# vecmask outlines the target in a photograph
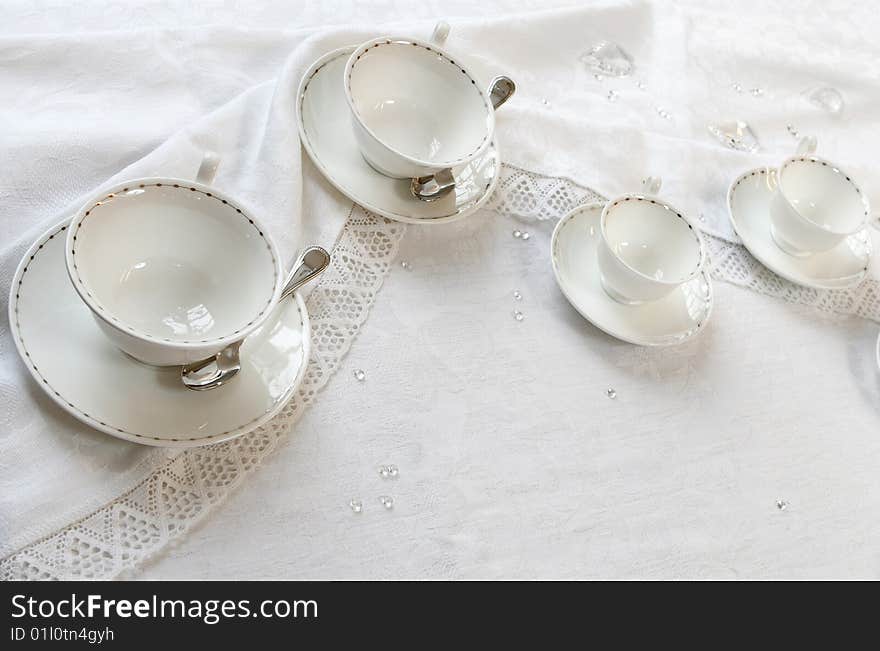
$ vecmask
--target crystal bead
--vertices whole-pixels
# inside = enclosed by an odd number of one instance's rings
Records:
[[[409,262],[407,261],[403,261],[400,263],[402,268],[405,270],[410,270],[411,268],[411,266]]]
[[[788,504],[786,500],[780,499],[776,501],[776,505],[779,510],[784,510],[787,508]]]
[[[544,107],[548,107],[550,106],[550,102],[545,98],[544,97],[541,101],[542,105],[546,106]]]
[[[750,90],[750,93],[755,97],[760,97],[764,95],[764,91],[763,89],[759,87],[755,87]]]
[[[844,99],[840,92],[834,88],[830,87],[821,87],[808,92],[807,95],[808,100],[816,106],[824,110],[833,115],[841,113],[844,107]]]
[[[522,240],[526,240],[530,239],[530,234],[527,232],[522,232],[521,237]]]
[[[399,474],[399,470],[397,466],[393,464],[390,464],[392,465],[387,466],[388,474],[391,478],[396,478]]]
[[[616,399],[617,395],[616,389],[612,388],[607,388],[606,393],[607,397],[611,399]]]
[[[351,498],[349,505],[351,509],[354,513],[361,513],[363,508],[363,504],[361,500],[355,498]]]
[[[646,90],[647,86],[642,80],[638,81],[636,85],[639,90]]]
[[[630,75],[634,68],[634,64],[630,55],[623,50],[621,46],[609,41],[601,41],[581,56],[581,61],[594,73],[617,77]]]
[[[524,315],[521,311],[517,310],[513,312],[513,315],[516,321],[520,322],[524,320]]]
[[[713,123],[708,124],[708,131],[721,142],[730,148],[735,150],[749,152],[754,152],[758,151],[760,147],[756,136],[748,124],[742,121],[733,121],[735,122]]]
[[[360,382],[364,381],[366,376],[365,372],[361,369],[356,369],[353,374],[356,380]]]
[[[380,496],[379,500],[386,510],[390,510],[393,508],[394,502],[393,498],[389,496]]]
[[[737,92],[738,93],[742,93],[743,91],[743,87],[738,83],[733,83],[732,86],[733,90]]]
[[[518,239],[522,237],[522,233],[519,229],[515,230],[512,232],[513,237]]]
[[[798,138],[800,134],[799,133],[797,129],[792,126],[794,125],[789,124],[785,126],[787,130],[794,138]]]
[[[513,298],[517,301],[521,301],[522,299],[522,295],[520,291],[516,289],[513,293]]]
[[[610,90],[608,93],[607,98],[609,102],[616,102],[619,96],[618,92],[614,90]]]
[[[388,466],[382,466],[378,467],[378,471],[379,475],[383,478],[388,478],[390,474],[390,470]]]

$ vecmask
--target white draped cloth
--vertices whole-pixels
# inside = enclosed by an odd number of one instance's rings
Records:
[[[190,176],[207,147],[223,154],[217,184],[257,208],[287,257],[308,242],[336,249],[334,267],[308,297],[315,347],[303,390],[274,422],[234,442],[175,454],[112,439],[73,420],[43,395],[17,357],[6,320],[0,323],[0,578],[283,578],[739,578],[878,577],[876,542],[880,533],[880,372],[873,354],[880,317],[880,263],[859,288],[838,292],[803,290],[771,274],[745,252],[729,225],[724,195],[731,180],[749,168],[774,164],[793,152],[797,135],[816,135],[821,155],[844,164],[880,208],[880,183],[874,163],[880,143],[879,17],[868,3],[690,3],[608,2],[548,9],[538,2],[314,3],[254,8],[247,2],[147,2],[139,4],[11,2],[0,26],[0,287],[5,315],[8,285],[23,251],[42,231],[72,213],[95,188],[134,175]],[[503,72],[518,81],[517,95],[498,112],[498,141],[505,165],[497,193],[482,211],[454,225],[406,228],[364,213],[322,179],[300,149],[293,104],[300,75],[323,52],[385,33],[427,36],[439,17],[453,25],[448,47],[486,78]],[[698,338],[676,348],[646,349],[615,341],[583,321],[557,290],[549,264],[549,237],[556,220],[575,205],[633,189],[646,174],[663,176],[665,194],[708,234],[716,296],[712,320]],[[581,57],[602,40],[620,44],[632,57],[635,71],[626,78],[595,76]],[[747,121],[761,144],[757,152],[733,151],[708,133],[707,124]],[[836,115],[808,101],[808,90],[828,86],[841,92],[844,110]],[[400,468],[396,478],[383,478],[377,470],[388,463]]]

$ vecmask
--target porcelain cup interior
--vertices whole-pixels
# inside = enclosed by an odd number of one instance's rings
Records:
[[[771,206],[771,231],[776,242],[782,249],[795,255],[802,255],[830,249],[847,236],[859,231],[866,225],[870,211],[865,196],[849,175],[831,162],[812,156],[796,156],[786,160],[780,167],[777,174],[777,186]]]
[[[284,278],[275,244],[249,212],[214,188],[190,181],[175,179],[141,179],[121,184],[85,205],[75,217],[67,233],[66,258],[69,274],[77,291],[105,331],[124,352],[153,365],[181,364],[207,357],[257,328],[277,301]]]
[[[411,178],[433,174],[439,170],[463,165],[475,158],[489,146],[494,129],[494,111],[485,90],[459,61],[434,45],[413,39],[382,38],[365,43],[354,51],[347,63],[344,77],[346,97],[351,111],[357,140],[367,161],[381,173],[400,178]]]
[[[642,195],[626,195],[606,203],[600,219],[601,237],[599,255],[599,269],[603,287],[611,297],[622,303],[637,304],[659,299],[697,276],[704,264],[705,252],[703,239],[680,211],[659,199]]]

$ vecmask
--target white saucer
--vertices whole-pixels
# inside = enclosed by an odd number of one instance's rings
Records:
[[[9,305],[10,326],[20,356],[41,388],[61,407],[81,421],[112,436],[143,444],[167,447],[191,447],[215,443],[248,433],[278,413],[302,381],[308,358],[310,331],[306,309],[301,297],[283,302],[259,329],[249,336],[241,348],[242,372],[228,385],[205,393],[188,390],[182,385],[177,368],[156,368],[137,362],[114,347],[104,336],[71,285],[65,266],[64,245],[68,219],[43,234],[25,255],[13,279]]]
[[[728,192],[728,209],[733,227],[751,254],[765,266],[780,276],[797,284],[816,289],[841,289],[857,285],[862,281],[867,273],[871,250],[870,236],[866,229],[849,237],[831,250],[804,257],[795,257],[784,252],[773,241],[770,231],[769,203],[774,191],[768,180],[768,168],[759,168],[745,173],[734,181]]]
[[[634,344],[649,346],[659,346],[679,344],[691,338],[703,329],[711,314],[713,303],[712,283],[705,271],[662,299],[638,305],[625,305],[611,299],[602,288],[598,273],[597,247],[600,237],[600,217],[604,204],[599,203],[579,207],[560,220],[554,230],[551,241],[551,258],[555,277],[564,295],[582,316],[609,335]]]
[[[397,221],[413,223],[443,223],[462,218],[475,212],[491,195],[500,173],[500,160],[496,144],[492,143],[483,156],[472,163],[453,169],[456,182],[455,192],[435,201],[425,202],[412,197],[409,180],[393,179],[376,172],[363,158],[354,136],[350,111],[344,95],[343,75],[346,61],[355,48],[349,47],[330,52],[314,63],[303,77],[298,93],[297,120],[303,146],[315,165],[338,190],[369,211]]]

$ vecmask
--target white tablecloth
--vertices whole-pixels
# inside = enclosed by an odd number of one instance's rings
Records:
[[[406,229],[395,264],[349,354],[289,435],[221,506],[147,566],[140,577],[464,578],[491,577],[748,577],[877,576],[880,511],[880,378],[873,357],[876,321],[843,317],[853,306],[804,307],[718,281],[712,323],[697,340],[675,349],[648,350],[613,341],[584,322],[557,291],[546,259],[552,219],[543,220],[499,202],[459,225]],[[3,242],[21,237],[189,123],[269,85],[291,49],[319,25],[359,22],[361,35],[401,18],[453,18],[453,41],[486,70],[505,70],[519,81],[519,93],[498,117],[504,159],[541,177],[568,176],[607,195],[631,188],[646,173],[662,174],[669,195],[716,235],[732,237],[722,201],[727,185],[737,172],[784,157],[796,143],[786,127],[818,136],[822,154],[845,161],[877,204],[880,182],[871,168],[879,141],[876,18],[868,6],[798,8],[744,3],[690,9],[629,2],[503,18],[528,6],[503,2],[409,6],[352,4],[325,15],[315,4],[302,11],[220,3],[192,8],[164,2],[133,7],[88,3],[81,9],[16,6],[2,29],[0,87],[10,164],[0,161]],[[4,484],[3,532],[12,553],[40,541],[83,505],[53,504],[55,523],[32,523],[40,535],[23,535],[13,506],[33,498],[26,485]],[[634,56],[637,74],[625,80],[596,79],[577,58],[601,38],[619,42]],[[705,133],[707,121],[746,119],[760,136],[761,153],[731,152]],[[802,91],[825,83],[840,89],[847,103],[843,116],[832,116],[807,102]],[[116,75],[133,71],[111,104],[93,104],[88,83],[101,84],[103,58]],[[4,478],[33,478],[49,496],[53,479],[5,457]],[[66,101],[75,117],[86,114],[102,128],[73,129],[56,118]],[[51,88],[39,80],[47,66],[69,66],[80,81],[70,87],[56,69]],[[162,84],[152,86],[143,58],[162,68]],[[382,479],[376,469],[389,462],[400,466],[398,479]],[[122,446],[118,462],[130,472],[126,457],[140,452]],[[487,15],[485,22],[455,21],[454,15]],[[531,232],[528,242],[510,236],[514,227]],[[125,478],[102,491],[112,495],[124,489]],[[379,503],[380,494],[395,498],[390,512]],[[349,499],[363,499],[363,512],[351,512]],[[33,108],[51,107],[51,123]],[[3,431],[7,452],[15,432]],[[39,410],[52,406],[31,396]]]

